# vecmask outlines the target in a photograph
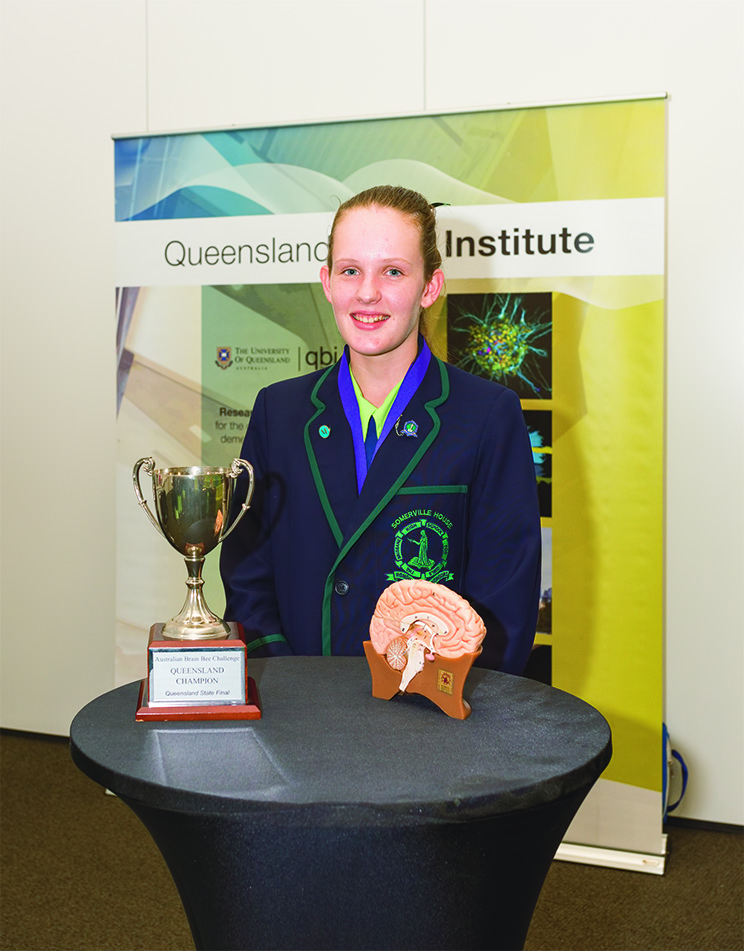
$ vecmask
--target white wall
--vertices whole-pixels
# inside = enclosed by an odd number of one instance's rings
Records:
[[[744,578],[742,460],[743,357],[740,277],[742,254],[742,12],[738,2],[464,0],[2,0],[2,377],[2,523],[2,726],[63,735],[77,708],[113,684],[114,590],[114,403],[111,134],[423,112],[669,92],[667,536],[666,596],[667,721],[693,775],[681,815],[735,824],[744,822],[742,767],[742,582]]]

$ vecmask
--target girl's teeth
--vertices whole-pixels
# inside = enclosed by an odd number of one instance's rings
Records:
[[[380,322],[388,318],[383,315],[373,316],[369,316],[355,315],[355,319],[361,322],[369,324]]]

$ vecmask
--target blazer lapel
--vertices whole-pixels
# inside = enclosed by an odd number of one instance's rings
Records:
[[[339,561],[359,538],[404,483],[438,434],[440,426],[438,408],[449,396],[449,383],[445,367],[438,359],[433,358],[422,383],[403,412],[399,430],[409,421],[416,424],[416,436],[399,435],[393,428],[379,448],[361,491],[358,495],[352,435],[338,392],[338,364],[328,370],[317,383],[311,397],[314,411],[306,424],[304,434],[305,447],[315,486],[325,514],[340,550]]]
[[[311,396],[313,411],[305,427],[304,436],[305,448],[316,490],[330,527],[340,547],[351,515],[358,501],[356,473],[352,435],[338,394],[338,363],[327,371],[316,385]]]
[[[367,475],[364,485],[353,510],[348,528],[344,533],[343,549],[348,550],[372,522],[409,477],[423,455],[439,433],[440,423],[438,408],[447,398],[449,391],[449,382],[445,367],[439,360],[432,358],[429,367],[420,387],[403,411],[398,429],[402,433],[405,423],[412,422],[416,427],[416,436],[399,435],[394,427],[379,448]]]

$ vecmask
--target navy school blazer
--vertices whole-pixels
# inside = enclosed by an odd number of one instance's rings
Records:
[[[532,452],[518,397],[505,387],[474,376],[432,357],[423,381],[373,459],[362,489],[358,494],[352,436],[338,392],[339,365],[272,385],[259,392],[240,455],[255,467],[256,486],[250,510],[222,545],[220,565],[226,596],[226,619],[242,623],[252,656],[281,655],[361,655],[372,615],[381,592],[394,581],[415,576],[448,586],[468,600],[483,618],[487,632],[479,665],[521,674],[534,641],[540,590],[540,520]],[[244,497],[244,474],[235,492],[236,507]]]

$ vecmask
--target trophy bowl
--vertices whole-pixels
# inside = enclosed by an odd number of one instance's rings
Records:
[[[187,569],[187,595],[181,611],[164,625],[162,635],[165,639],[184,640],[204,640],[225,638],[230,630],[228,624],[209,609],[204,598],[202,572],[205,557],[232,532],[249,507],[254,487],[254,472],[249,462],[236,458],[229,468],[211,467],[181,467],[157,468],[153,457],[144,457],[135,464],[133,471],[133,483],[138,502],[154,526],[177,552],[184,557]],[[234,485],[241,472],[247,472],[249,480],[245,499],[232,523],[228,528]],[[155,516],[150,509],[140,487],[139,474],[141,469],[151,476]]]

